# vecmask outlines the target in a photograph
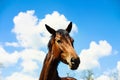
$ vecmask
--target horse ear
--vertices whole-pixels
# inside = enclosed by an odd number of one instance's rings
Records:
[[[55,34],[56,31],[52,28],[46,24],[45,23],[46,28],[50,34]]]
[[[70,33],[72,28],[72,23],[71,21],[66,29],[67,32]]]

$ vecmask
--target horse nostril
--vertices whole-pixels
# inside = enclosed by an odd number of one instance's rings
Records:
[[[71,58],[71,61],[72,65],[75,65],[75,58]]]
[[[74,62],[74,58],[71,58],[71,62]]]
[[[76,58],[71,58],[71,61],[72,65],[79,64],[80,62],[79,58],[75,59]]]

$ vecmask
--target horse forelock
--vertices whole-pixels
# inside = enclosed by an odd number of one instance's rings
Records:
[[[70,37],[68,32],[66,30],[60,29],[58,30],[57,30],[55,34],[52,34],[51,38],[48,43],[48,48],[51,52],[53,41],[54,43],[54,39],[56,36],[56,34],[58,34],[64,37]]]
[[[55,32],[57,33],[64,37],[67,36],[69,36],[69,34],[66,30],[60,29],[57,31]]]

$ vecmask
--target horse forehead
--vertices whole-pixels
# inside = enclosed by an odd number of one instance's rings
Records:
[[[66,30],[60,29],[56,31],[56,35],[57,33],[58,35],[63,37],[68,36],[69,36],[69,34]]]

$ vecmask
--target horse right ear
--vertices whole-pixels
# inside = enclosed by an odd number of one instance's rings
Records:
[[[66,30],[69,34],[70,33],[72,28],[72,22],[70,22]]]
[[[52,28],[46,24],[45,23],[46,28],[50,34],[55,34],[56,31]]]

